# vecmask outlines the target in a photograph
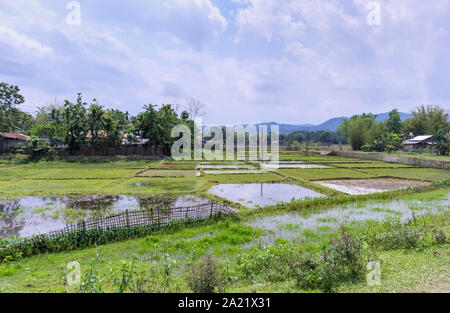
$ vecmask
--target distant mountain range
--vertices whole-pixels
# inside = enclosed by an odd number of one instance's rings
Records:
[[[256,126],[262,125],[266,125],[270,131],[270,125],[278,125],[279,127],[280,133],[284,133],[286,134],[291,133],[297,131],[316,131],[321,130],[336,131],[341,123],[350,118],[346,117],[335,117],[337,118],[332,118],[318,125],[308,124],[298,124],[300,125],[292,124],[281,124],[274,122],[269,122],[257,124]],[[382,113],[377,115],[376,120],[381,122],[386,121],[389,117],[389,113]],[[412,114],[409,113],[399,112],[402,121],[412,117]]]

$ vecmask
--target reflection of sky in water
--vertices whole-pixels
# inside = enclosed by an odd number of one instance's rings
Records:
[[[233,174],[260,174],[267,173],[267,172],[259,170],[222,170],[224,171],[218,170],[205,170],[204,173],[210,175],[214,175]]]
[[[90,218],[97,218],[127,210],[137,210],[146,208],[156,200],[154,198],[123,196],[101,196],[97,197],[83,197],[75,199],[71,197],[25,197],[18,200],[10,201],[0,201],[0,238],[7,238],[11,236],[18,237],[25,237],[33,235],[46,233],[64,228],[67,224],[81,219]],[[170,201],[170,207],[180,207],[201,205],[209,202],[208,199],[191,196],[182,196]]]
[[[413,218],[413,208],[415,217],[425,214],[437,214],[445,211],[449,209],[450,197],[446,200],[440,201],[411,201],[397,200],[386,202],[368,202],[362,207],[357,204],[351,204],[332,208],[321,211],[314,212],[307,215],[294,212],[257,218],[248,221],[248,224],[254,227],[269,230],[269,233],[263,236],[262,242],[266,244],[271,244],[278,238],[284,239],[296,242],[300,242],[305,240],[304,231],[308,229],[314,231],[323,232],[336,230],[342,225],[347,225],[353,222],[363,222],[369,220],[377,221],[381,222],[386,216],[398,216],[403,222]]]
[[[250,165],[227,165],[223,164],[225,165],[199,165],[198,164],[197,169],[254,169],[254,167]]]
[[[314,198],[317,197],[324,197],[323,195],[311,190],[296,185],[284,184],[220,184],[212,187],[208,192],[210,193],[229,200],[236,203],[239,203],[245,206],[253,208],[257,206],[262,206],[273,205],[282,202],[289,202],[293,199],[302,199],[306,197]]]
[[[331,168],[333,167],[323,165],[313,164],[290,163],[282,163],[280,162],[279,164],[273,163],[259,163],[261,164],[261,168],[272,169],[311,169],[318,168],[323,169],[327,168]]]

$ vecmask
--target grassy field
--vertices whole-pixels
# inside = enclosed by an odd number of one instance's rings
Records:
[[[307,292],[320,290],[306,290],[298,287],[294,279],[278,277],[274,271],[279,267],[271,268],[264,259],[270,262],[271,258],[285,257],[286,267],[290,261],[291,253],[307,254],[320,249],[321,245],[338,233],[324,229],[310,230],[304,243],[291,246],[281,240],[268,247],[260,246],[259,241],[265,232],[249,226],[247,222],[254,217],[248,217],[241,220],[229,219],[214,224],[181,229],[173,232],[157,234],[144,238],[102,245],[102,261],[98,268],[104,277],[103,290],[107,292],[116,290],[109,272],[120,269],[123,260],[128,260],[135,255],[140,265],[155,267],[152,279],[156,280],[152,291],[161,291],[162,277],[158,271],[159,266],[164,266],[168,260],[173,261],[172,277],[165,288],[166,292],[187,291],[186,278],[186,271],[190,263],[198,260],[207,252],[211,252],[232,278],[225,290],[231,292]],[[413,290],[427,291],[434,281],[439,281],[449,273],[450,251],[449,244],[408,251],[394,250],[377,252],[377,259],[382,265],[382,285],[375,288],[367,285],[364,281],[353,283],[344,283],[337,291],[342,292],[405,292]],[[90,262],[96,255],[97,250],[93,248],[82,250],[62,253],[44,254],[0,264],[0,292],[66,292],[61,276],[68,262],[75,261],[80,263],[83,272],[90,270]],[[420,194],[404,196],[399,199],[435,201],[448,198],[449,194],[448,190],[437,190]],[[365,232],[369,230],[380,231],[379,223],[353,223],[349,229],[356,234]],[[447,212],[429,223],[442,227],[450,236],[450,216]],[[248,258],[253,259],[254,264],[248,264],[246,269],[242,262]],[[367,202],[360,202],[359,206],[364,207]],[[275,249],[270,254],[267,249]],[[309,216],[304,211],[303,216]],[[267,266],[266,271],[261,266]]]
[[[399,156],[413,158],[426,159],[439,160],[450,161],[450,157],[448,156],[443,156],[437,155],[434,153],[429,152],[425,152],[421,154],[417,152],[416,152],[396,151],[398,152],[390,152],[392,153],[382,152],[381,154],[396,156]]]
[[[291,258],[318,252],[332,237],[338,235],[338,230],[329,228],[328,224],[302,232],[306,240],[293,244],[285,240],[277,240],[267,246],[264,242],[267,232],[249,225],[249,221],[258,217],[289,212],[298,212],[307,216],[318,210],[325,210],[348,203],[357,203],[359,207],[372,207],[374,203],[385,204],[395,200],[415,203],[420,200],[423,207],[434,207],[437,201],[446,201],[447,211],[450,194],[448,183],[415,190],[383,193],[365,196],[351,196],[317,185],[312,181],[324,179],[360,179],[382,177],[404,178],[438,183],[450,177],[450,171],[434,169],[411,168],[395,164],[331,156],[307,155],[286,152],[281,159],[300,161],[313,164],[327,164],[332,168],[320,169],[283,169],[261,174],[238,174],[206,175],[196,176],[197,162],[181,162],[150,160],[121,160],[110,162],[42,162],[24,163],[8,161],[0,161],[0,198],[7,199],[28,196],[77,195],[197,195],[228,204],[238,210],[238,218],[229,218],[214,224],[185,228],[121,242],[112,243],[102,246],[102,260],[96,270],[89,264],[99,251],[93,248],[76,251],[38,255],[0,264],[0,292],[78,292],[77,288],[68,289],[63,285],[64,269],[69,261],[78,261],[84,273],[94,270],[99,271],[104,275],[102,290],[108,292],[116,290],[113,273],[119,273],[122,262],[136,256],[139,267],[151,268],[147,291],[160,292],[182,292],[189,291],[186,275],[192,263],[199,262],[206,253],[211,253],[216,259],[221,270],[228,277],[225,292],[317,292],[322,290],[299,287],[292,273],[283,272],[282,264],[291,264]],[[334,291],[345,292],[384,292],[439,291],[448,288],[449,264],[450,260],[448,244],[427,246],[422,249],[377,251],[377,259],[382,265],[382,285],[375,288],[368,286],[364,281],[344,282]],[[284,183],[302,186],[333,197],[316,200],[297,201],[264,209],[251,209],[207,193],[211,187],[218,184],[241,184],[245,183]],[[370,230],[379,234],[384,230],[380,222],[366,221],[347,225],[352,233],[358,236]],[[435,218],[430,217],[429,225],[440,228],[449,236],[450,215],[445,210]],[[288,223],[284,231],[294,231],[298,225]],[[161,274],[169,268],[170,278]],[[213,164],[231,164],[217,161]]]

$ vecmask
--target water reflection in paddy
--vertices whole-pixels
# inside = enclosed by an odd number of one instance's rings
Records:
[[[325,196],[314,191],[297,185],[285,184],[221,184],[212,187],[208,192],[233,202],[242,204],[242,205],[253,208],[257,206],[262,206],[273,205],[282,202],[289,202],[295,199],[303,199],[307,197],[311,198],[322,197]]]
[[[11,201],[0,201],[0,238],[17,237],[25,237],[33,235],[46,233],[64,228],[68,224],[88,218],[99,218],[107,215],[121,212],[127,210],[135,210],[144,209],[156,203],[161,204],[167,207],[183,207],[199,205],[209,203],[209,199],[192,196],[183,196],[173,199],[169,197],[145,197],[123,196],[88,196],[84,197],[26,197]]]
[[[367,202],[363,206],[356,204],[351,204],[336,207],[320,211],[305,213],[293,212],[276,215],[261,217],[250,220],[248,224],[254,227],[269,231],[262,237],[262,243],[267,244],[272,244],[279,238],[295,242],[302,242],[306,240],[306,234],[311,231],[320,233],[334,231],[342,225],[347,225],[353,222],[363,222],[368,220],[381,222],[387,216],[398,216],[403,222],[413,218],[413,214],[417,216],[425,214],[436,214],[441,213],[449,209],[450,201],[450,195],[447,200],[437,201],[413,201],[397,200],[382,202]]]

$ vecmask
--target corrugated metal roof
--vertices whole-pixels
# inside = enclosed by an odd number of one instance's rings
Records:
[[[431,135],[426,135],[422,136],[418,136],[412,139],[412,140],[417,141],[422,141],[432,138],[430,137],[434,137]]]
[[[28,139],[29,137],[23,134],[19,133],[12,133],[0,132],[0,137],[2,137],[10,139]]]
[[[433,135],[426,135],[424,136],[418,136],[411,139],[407,140],[403,142],[403,145],[413,145],[417,144],[422,143],[432,144],[432,141],[428,141],[433,138]]]

